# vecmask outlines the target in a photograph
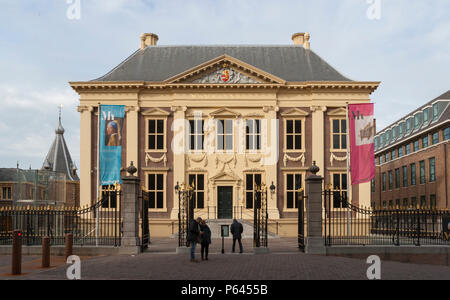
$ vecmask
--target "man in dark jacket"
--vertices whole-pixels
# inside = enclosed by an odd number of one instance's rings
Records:
[[[191,250],[190,252],[191,262],[198,262],[195,258],[195,249],[198,242],[200,241],[202,233],[200,230],[200,222],[203,220],[199,217],[200,218],[194,219],[192,220],[189,227],[187,239],[191,244]]]
[[[233,242],[232,251],[234,254],[235,250],[235,246],[236,240],[238,241],[240,249],[240,253],[243,253],[243,248],[241,240],[242,236],[243,228],[242,224],[240,223],[235,219],[233,219],[233,222],[230,228],[230,230],[233,236]]]

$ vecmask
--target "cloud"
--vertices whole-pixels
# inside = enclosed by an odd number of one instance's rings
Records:
[[[66,132],[65,136],[73,157],[79,158],[79,116],[76,110],[78,96],[68,86],[67,81],[89,80],[102,76],[121,62],[139,47],[139,35],[144,32],[154,32],[160,36],[159,44],[173,45],[188,44],[291,44],[291,33],[307,31],[311,33],[311,48],[340,72],[351,79],[382,81],[382,85],[371,97],[376,104],[377,127],[380,129],[448,90],[448,68],[450,57],[450,5],[448,0],[395,1],[381,0],[381,19],[376,21],[368,20],[366,13],[369,6],[365,0],[317,1],[295,0],[270,1],[266,0],[170,0],[81,0],[81,20],[68,20],[66,16],[67,1],[35,1],[17,0],[3,2],[0,11],[0,35],[2,39],[0,70],[8,70],[0,73],[0,113],[2,117],[0,125],[0,166],[15,164],[15,160],[21,159],[40,166],[52,140],[57,120],[57,105],[64,103],[63,121]]]

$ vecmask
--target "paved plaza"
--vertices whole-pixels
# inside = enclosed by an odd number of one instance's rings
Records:
[[[227,250],[225,254],[221,254],[221,240],[214,240],[210,255],[209,260],[196,263],[190,262],[188,255],[179,255],[175,254],[176,241],[172,239],[155,239],[148,252],[136,256],[126,255],[87,257],[81,257],[81,275],[83,280],[120,279],[131,280],[135,279],[164,280],[314,280],[367,280],[366,274],[368,266],[365,260],[336,257],[328,257],[309,255],[300,252],[296,249],[295,239],[282,239],[269,241],[272,245],[270,254],[253,255],[251,244],[251,240],[244,241],[245,252],[241,254],[230,254],[231,240],[226,241]],[[9,275],[11,256],[0,256],[0,280],[11,279],[32,280],[65,280],[67,267],[62,257],[52,257],[52,268],[46,270],[40,269],[40,256],[23,256],[23,271],[26,275],[16,276]],[[406,280],[450,280],[450,267],[411,264],[383,261],[381,273],[382,279],[389,280],[395,279]]]

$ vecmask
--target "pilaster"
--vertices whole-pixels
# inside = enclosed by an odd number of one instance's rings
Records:
[[[78,111],[80,114],[80,206],[92,205],[91,198],[91,184],[92,176],[91,171],[93,170],[92,161],[92,127],[91,129],[93,106],[79,106]]]

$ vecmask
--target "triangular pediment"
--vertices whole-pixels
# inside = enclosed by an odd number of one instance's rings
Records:
[[[293,108],[281,113],[281,116],[286,117],[305,117],[309,115],[309,113],[301,109],[297,108]]]
[[[219,109],[210,113],[209,116],[213,118],[222,117],[228,117],[237,118],[241,116],[241,114],[227,108],[222,108],[220,109]]]
[[[223,171],[210,178],[211,181],[240,181],[241,179],[236,175],[232,173],[228,173],[228,172]]]
[[[166,117],[170,115],[170,112],[168,112],[162,109],[155,107],[156,108],[151,108],[144,111],[141,111],[141,114],[145,116],[153,116]]]
[[[193,68],[166,80],[165,82],[171,84],[184,84],[188,83],[195,84],[285,84],[284,80],[248,64],[227,55],[224,55]]]
[[[330,116],[343,116],[345,117],[347,112],[346,108],[341,107],[333,110],[330,110],[327,114]]]

